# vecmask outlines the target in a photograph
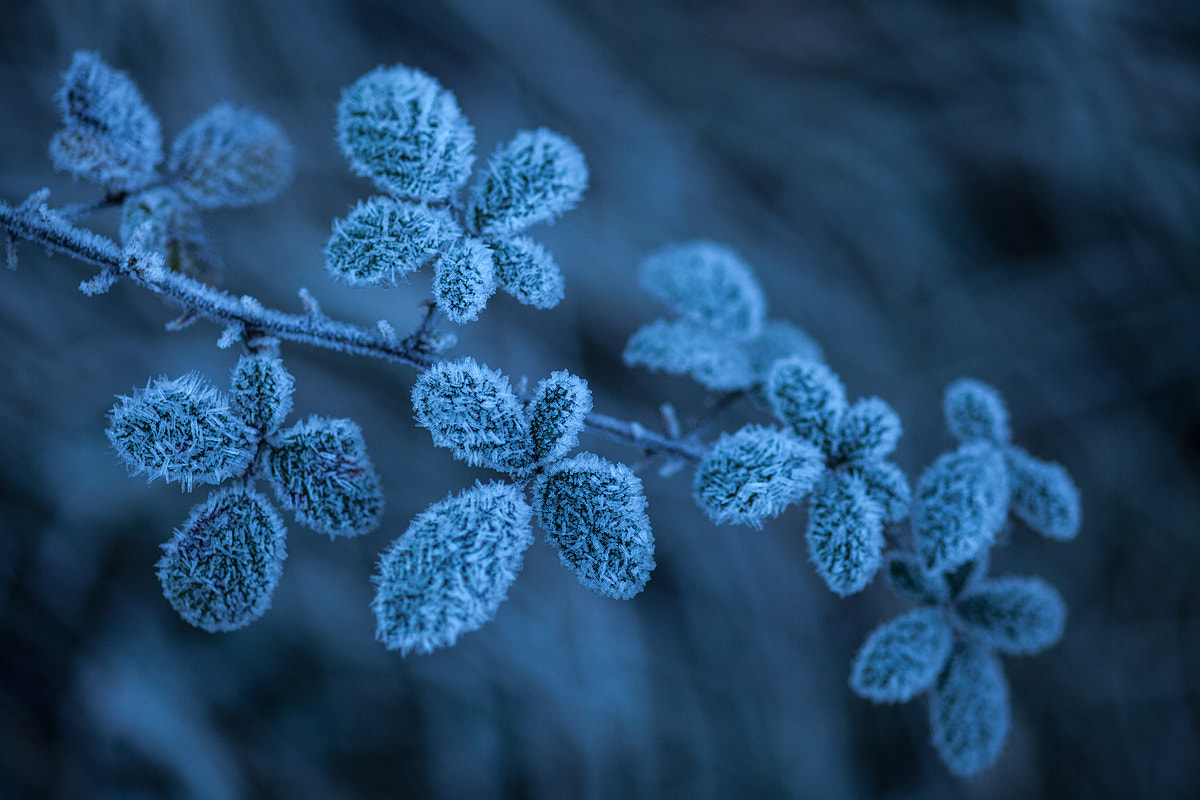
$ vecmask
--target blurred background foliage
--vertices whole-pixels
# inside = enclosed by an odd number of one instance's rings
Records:
[[[707,237],[731,245],[759,270],[775,316],[800,324],[821,342],[852,396],[881,395],[901,413],[907,431],[894,458],[914,476],[951,444],[939,414],[943,386],[963,374],[994,384],[1010,404],[1017,443],[1070,469],[1084,496],[1084,531],[1073,544],[1050,543],[1017,526],[992,571],[1043,575],[1071,606],[1065,640],[1038,658],[1008,660],[1015,722],[999,764],[970,782],[950,778],[929,745],[924,703],[875,708],[847,688],[850,657],[875,624],[904,608],[879,582],[846,601],[829,594],[806,560],[799,508],[759,530],[713,527],[690,502],[688,479],[645,473],[659,564],[645,593],[627,603],[598,597],[579,586],[546,545],[535,546],[496,621],[449,650],[403,660],[373,641],[370,576],[377,554],[427,505],[487,475],[455,463],[410,422],[411,370],[286,344],[283,356],[297,379],[296,418],[318,413],[358,420],[389,497],[382,530],[353,541],[330,542],[294,525],[274,609],[247,630],[212,636],[185,625],[162,598],[153,570],[159,548],[203,496],[127,477],[102,432],[114,395],[196,368],[223,385],[236,354],[214,348],[219,331],[205,323],[167,334],[171,308],[128,284],[92,300],[76,291],[88,268],[25,244],[18,271],[0,273],[0,794],[16,798],[687,797],[1188,798],[1200,780],[1200,4],[1166,0],[558,0],[304,1],[8,0],[0,33],[0,193],[10,203],[45,185],[56,203],[96,198],[94,188],[51,172],[46,146],[59,121],[51,98],[74,50],[91,49],[135,79],[170,137],[218,101],[256,108],[278,121],[298,148],[295,185],[271,205],[205,217],[227,266],[226,288],[295,311],[307,286],[336,318],[409,330],[419,319],[429,277],[396,291],[350,290],[327,280],[320,255],[333,220],[373,189],[350,174],[332,138],[339,89],[380,64],[407,63],[440,78],[477,128],[480,160],[519,129],[546,126],[570,136],[587,155],[593,182],[580,207],[538,234],[567,273],[567,300],[545,313],[497,295],[480,321],[461,329],[459,351],[532,382],[565,367],[590,380],[598,410],[655,425],[660,402],[694,415],[705,400],[688,381],[626,370],[618,357],[628,335],[661,312],[635,287],[634,268],[642,254],[672,241]],[[586,435],[583,446],[620,459],[634,455]],[[115,233],[115,213],[94,218],[97,230]]]

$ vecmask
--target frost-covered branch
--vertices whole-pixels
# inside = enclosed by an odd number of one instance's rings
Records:
[[[116,278],[125,277],[137,284],[179,303],[188,315],[285,339],[344,352],[370,356],[423,368],[433,363],[436,359],[407,342],[395,341],[381,333],[331,319],[319,313],[291,314],[264,307],[251,297],[238,297],[166,268],[162,257],[136,246],[122,248],[111,239],[74,225],[44,203],[44,196],[36,196],[16,208],[0,199],[0,225],[14,238],[32,241],[100,267],[107,280],[86,282],[88,286],[99,289]]]

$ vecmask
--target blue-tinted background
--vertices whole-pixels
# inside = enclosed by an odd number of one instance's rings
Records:
[[[626,370],[618,357],[626,337],[661,311],[635,287],[639,256],[670,241],[706,237],[730,244],[758,269],[776,315],[812,332],[853,396],[882,395],[901,413],[907,429],[895,459],[913,475],[951,445],[939,419],[942,387],[962,374],[987,380],[1008,398],[1018,443],[1068,466],[1082,490],[1085,526],[1075,543],[1052,543],[1016,526],[993,571],[1043,575],[1072,609],[1065,640],[1042,656],[1004,660],[1013,693],[1014,725],[1000,763],[971,782],[950,778],[929,745],[924,702],[875,708],[847,689],[848,662],[867,632],[905,607],[878,584],[845,601],[829,594],[806,561],[799,508],[759,530],[713,527],[689,501],[688,477],[645,474],[659,565],[645,593],[625,603],[582,590],[545,544],[535,546],[496,621],[446,651],[403,659],[374,643],[370,577],[376,556],[424,506],[487,475],[455,463],[410,422],[412,370],[289,344],[283,353],[298,382],[296,417],[319,413],[359,420],[388,495],[383,529],[354,541],[329,542],[294,525],[273,611],[245,631],[211,636],[182,624],[162,598],[152,569],[162,543],[203,495],[127,477],[102,432],[113,395],[196,368],[222,383],[234,359],[208,323],[167,334],[168,307],[128,284],[90,300],[76,290],[88,268],[25,244],[19,269],[0,278],[0,797],[140,798],[577,797],[1192,798],[1200,773],[1200,5],[1164,0],[758,0],[736,3],[665,0],[221,1],[7,0],[0,29],[0,196],[12,202],[45,185],[59,202],[95,198],[94,188],[52,172],[45,150],[58,121],[51,97],[74,49],[92,49],[134,77],[171,136],[219,100],[257,108],[279,121],[298,149],[295,185],[271,205],[206,218],[227,263],[227,288],[291,310],[307,286],[335,318],[411,328],[429,277],[397,291],[350,291],[327,280],[320,253],[332,221],[373,188],[350,174],[331,137],[338,91],[374,66],[403,62],[439,77],[477,128],[481,157],[520,128],[546,126],[571,136],[588,156],[593,182],[583,204],[553,227],[534,230],[567,271],[567,300],[542,313],[497,295],[480,321],[461,330],[460,351],[532,381],[564,367],[590,379],[598,410],[655,425],[662,401],[694,414],[705,399],[688,381]],[[584,446],[617,458],[634,455],[589,436]],[[737,411],[723,420],[729,430],[753,415]],[[113,212],[92,221],[112,233]]]

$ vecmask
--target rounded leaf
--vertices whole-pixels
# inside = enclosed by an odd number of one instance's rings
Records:
[[[1081,505],[1079,492],[1067,471],[1059,464],[1036,459],[1020,448],[1011,447],[1005,452],[1012,489],[1012,511],[1032,529],[1046,537],[1062,541],[1075,538],[1078,534],[1081,522]]]
[[[906,702],[932,685],[944,666],[953,644],[953,634],[943,611],[935,607],[915,610],[881,625],[868,638],[855,657],[851,670],[850,685],[857,694],[878,703]]]
[[[474,466],[483,466],[511,473],[522,473],[532,464],[529,448],[529,425],[522,405],[503,374],[479,364],[468,356],[454,361],[439,362],[422,373],[414,384],[412,395],[415,418],[419,425],[430,430],[435,445],[450,448],[455,458]]]
[[[832,591],[842,596],[860,591],[868,584],[882,564],[882,551],[884,546],[882,513],[877,503],[872,500],[864,481],[851,473],[838,471],[829,473],[816,485],[809,503],[809,520],[805,535],[810,557],[823,580]]]
[[[802,438],[825,450],[829,448],[847,406],[845,390],[838,376],[822,362],[793,357],[776,362],[769,375],[766,384],[766,392],[776,418],[790,426]]]
[[[258,443],[257,433],[231,413],[226,397],[195,372],[176,379],[161,377],[130,396],[121,397],[110,413],[107,434],[115,449],[134,475],[145,473],[150,481],[160,477],[168,482],[178,481],[189,491],[194,483],[216,484],[245,472],[252,462]]]
[[[581,584],[599,594],[619,599],[631,598],[643,589],[654,567],[654,540],[645,510],[646,501],[640,479],[624,464],[615,464],[590,453],[582,453],[576,457],[555,463],[540,478],[533,491],[541,526],[557,549],[562,564],[574,572]]]
[[[448,245],[434,266],[433,293],[439,307],[451,321],[461,324],[475,320],[485,307],[496,286],[492,251],[476,239],[464,238]]]
[[[930,720],[933,742],[942,760],[953,773],[964,777],[976,774],[994,763],[999,756],[1006,738],[1010,723],[1008,688],[1001,664],[994,654],[982,643],[958,640],[953,646],[950,654],[930,693]]]
[[[639,279],[646,290],[684,318],[722,334],[743,338],[756,337],[762,332],[766,309],[763,292],[754,273],[733,250],[705,240],[667,246],[646,257],[639,267]]]
[[[815,447],[783,431],[756,425],[747,425],[733,434],[722,434],[697,467],[693,482],[693,492],[697,503],[715,523],[745,524],[760,528],[764,518],[776,516],[811,489],[824,469],[823,459]]]
[[[264,354],[260,355],[242,355],[232,371],[230,385],[231,410],[250,426],[264,435],[270,435],[277,431],[291,411],[294,379],[278,356]]]
[[[586,381],[565,371],[560,371],[539,382],[529,413],[530,447],[533,458],[538,461],[550,461],[563,457],[578,445],[578,434],[583,430],[587,416],[592,408],[592,397]]]
[[[564,298],[564,280],[560,267],[543,247],[529,237],[515,236],[492,242],[496,281],[502,289],[523,304],[546,310],[555,306]]]
[[[467,213],[475,231],[490,235],[502,235],[515,233],[537,223],[551,221],[575,206],[582,196],[588,184],[588,170],[582,153],[569,139],[552,131],[542,128],[532,131],[519,131],[510,142],[498,148],[489,161],[487,171],[473,189]]]
[[[912,524],[918,548],[929,570],[944,571],[952,569],[973,558],[981,550],[989,547],[1006,520],[1010,494],[1007,470],[1002,453],[988,442],[974,441],[961,446],[957,451],[941,455],[922,475],[917,484],[912,511]]]
[[[391,67],[380,67],[364,76],[342,92],[337,114],[337,139],[355,174],[372,178],[380,188],[398,197],[440,202],[449,198],[463,186],[469,176],[473,161],[474,131],[459,109],[455,97],[433,78],[419,70],[398,65]]]
[[[293,149],[277,124],[257,112],[223,103],[212,108],[183,130],[173,142],[167,168],[175,179],[175,186],[191,202],[201,208],[239,207],[266,202],[278,194],[291,181],[293,170]]]
[[[982,438],[995,444],[1006,444],[1010,437],[1009,418],[1007,409],[999,393],[989,385],[975,379],[963,378],[951,383],[945,391],[943,406],[947,427],[952,435],[962,443]]]
[[[1002,652],[1021,655],[1037,653],[1056,643],[1061,637],[1065,627],[1067,608],[1061,597],[1053,587],[1038,578],[1028,577],[1006,577],[979,582],[957,600],[955,607],[959,617],[991,645]]]
[[[745,350],[738,342],[687,320],[659,320],[642,328],[631,337],[622,354],[627,366],[639,365],[677,375],[688,375],[709,389],[727,391],[747,388],[757,380]]]
[[[847,462],[871,462],[883,460],[894,451],[903,431],[900,418],[887,402],[876,397],[862,399],[851,405],[841,417],[831,443],[831,455],[836,459]]]
[[[353,286],[392,286],[430,261],[462,236],[462,230],[448,210],[432,208],[424,204],[399,202],[389,197],[373,197],[355,207],[346,218],[334,220],[332,233],[324,249],[326,269],[333,278]]]
[[[284,507],[295,511],[297,521],[313,530],[331,536],[355,536],[372,530],[378,526],[384,503],[379,480],[369,459],[359,426],[350,419],[333,419],[315,415],[281,433],[277,441],[272,442],[265,460],[267,476],[273,484],[279,501]]]
[[[64,127],[51,138],[50,153],[55,167],[99,184],[111,191],[130,191],[153,180],[156,166],[162,159],[162,139],[158,120],[143,100],[135,84],[126,74],[107,65],[94,53],[79,51],[74,54],[71,66],[63,75],[63,82],[56,96]]]
[[[214,492],[205,502],[194,506],[187,521],[163,547],[164,553],[155,568],[164,593],[172,607],[189,623],[210,632],[233,631],[259,618],[268,609],[286,557],[285,529],[278,515],[262,495],[242,486]]]
[[[492,483],[473,487],[433,505],[417,516],[400,537],[383,553],[372,581],[377,585],[372,607],[377,623],[376,636],[388,649],[422,653],[453,644],[460,635],[477,629],[493,619],[523,563],[523,554],[533,540],[530,522],[532,512],[519,488],[509,484]]]

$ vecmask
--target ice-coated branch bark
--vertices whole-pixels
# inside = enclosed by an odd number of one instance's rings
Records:
[[[370,356],[423,368],[430,366],[437,359],[411,341],[395,340],[382,333],[331,319],[319,313],[291,314],[265,307],[252,298],[235,296],[164,267],[162,257],[138,247],[123,248],[111,239],[75,225],[45,204],[44,195],[36,196],[16,207],[0,200],[0,224],[12,238],[29,240],[100,267],[102,279],[84,283],[94,290],[101,290],[117,278],[124,277],[181,305],[186,314],[284,339],[340,351]]]

